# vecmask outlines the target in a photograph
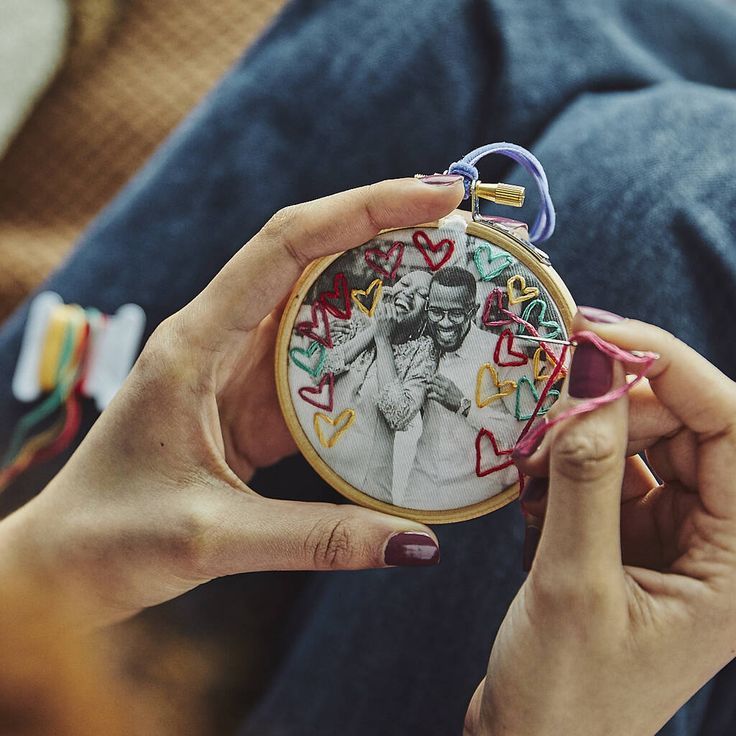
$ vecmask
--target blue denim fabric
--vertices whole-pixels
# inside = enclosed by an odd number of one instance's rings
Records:
[[[505,139],[531,148],[545,165],[558,211],[557,234],[545,246],[579,302],[646,319],[671,329],[735,378],[736,330],[731,316],[736,292],[736,42],[736,5],[725,0],[555,0],[392,0],[298,0],[290,4],[264,37],[232,70],[94,223],[63,267],[45,284],[68,300],[111,311],[127,300],[143,305],[152,328],[200,290],[228,258],[280,207],[379,179],[442,169],[478,144]],[[475,521],[438,529],[444,557],[439,568],[312,576],[299,604],[290,644],[242,734],[460,734],[467,701],[483,674],[494,633],[523,578],[520,572],[521,516],[513,506]],[[703,691],[661,731],[668,736],[724,736],[736,730],[730,668],[712,690]],[[25,315],[24,307],[0,331],[0,448],[23,409],[11,398],[9,386]],[[334,498],[298,459],[259,474],[254,486],[266,494]],[[4,499],[5,508],[17,504],[43,484],[54,466],[26,476]],[[524,180],[503,158],[480,165],[484,179]],[[208,588],[189,596],[206,609]]]

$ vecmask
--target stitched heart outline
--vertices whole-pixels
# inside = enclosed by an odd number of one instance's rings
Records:
[[[306,337],[309,337],[328,348],[333,348],[333,343],[325,307],[320,301],[315,301],[311,307],[311,319],[297,323],[296,328],[297,333]],[[324,335],[321,335],[316,331],[319,327],[320,318],[323,325]]]
[[[322,446],[328,449],[332,448],[350,427],[355,420],[356,414],[353,409],[348,408],[344,410],[334,419],[321,412],[316,412],[313,421],[315,432]],[[325,437],[322,431],[322,427],[320,421],[326,422],[334,428],[335,430],[330,437]]]
[[[513,393],[517,386],[516,382],[511,380],[499,381],[497,372],[493,366],[489,363],[485,363],[479,369],[476,380],[476,388],[475,397],[476,403],[479,408],[483,408],[489,405],[495,401]],[[489,374],[494,385],[499,391],[494,394],[489,394],[482,398],[482,389],[483,379],[486,373]]]
[[[533,373],[535,381],[544,381],[550,378],[552,372],[558,364],[557,358],[544,348],[540,346],[535,352],[533,358]],[[545,363],[550,363],[550,373],[543,373],[544,368],[542,367],[543,357]],[[559,374],[560,378],[566,377],[567,372],[564,365]]]
[[[524,365],[528,363],[528,357],[524,354],[513,350],[513,344],[515,337],[510,329],[507,328],[502,331],[497,340],[494,352],[494,361],[498,366],[507,367],[515,367]],[[508,355],[517,359],[516,361],[505,360],[503,363],[500,359],[501,348],[504,347],[504,342],[507,343],[506,350]]]
[[[332,413],[334,400],[334,373],[328,372],[322,377],[317,386],[311,386],[299,387],[298,392],[299,396],[306,402],[316,407]],[[326,385],[327,387],[327,401],[320,401],[311,397],[315,396],[320,397]]]
[[[548,321],[544,320],[547,310],[547,303],[541,299],[533,299],[527,306],[521,316],[524,321],[531,323],[531,317],[532,313],[535,309],[539,309],[538,322],[538,327],[549,328],[551,331],[545,334],[539,333],[540,339],[545,337],[552,339],[559,337],[562,333],[562,329],[558,322],[552,320]],[[517,331],[517,335],[521,335],[528,331],[527,326],[521,323]]]
[[[317,341],[313,341],[305,349],[296,347],[289,350],[289,355],[293,363],[313,377],[319,376],[322,371],[327,355],[326,348]],[[319,357],[316,365],[312,365],[301,360],[299,356],[305,356],[310,359],[316,351],[319,351]]]
[[[536,407],[540,395],[533,383],[527,376],[523,376],[518,380],[515,407],[515,415],[518,420],[523,421],[528,421],[533,415],[533,411],[527,414],[522,414],[521,404],[522,398],[522,386],[528,386],[534,400],[534,406]],[[548,405],[541,407],[537,413],[537,416],[541,416],[547,413],[560,395],[560,391],[556,389],[550,389],[546,396],[545,401],[551,397],[552,399]]]
[[[526,285],[526,281],[524,276],[520,274],[516,274],[507,280],[507,291],[509,304],[512,305],[534,299],[539,296],[539,288]],[[516,297],[515,288],[518,283],[519,295]]]
[[[481,242],[476,247],[473,253],[473,259],[479,274],[482,281],[490,281],[499,275],[505,270],[514,264],[514,259],[510,254],[504,253],[494,255],[492,247],[489,243]],[[499,265],[494,268],[493,263],[500,261]],[[484,262],[484,251],[487,251]]]
[[[351,316],[351,302],[346,275],[343,272],[335,274],[333,281],[333,290],[329,291],[325,290],[319,295],[318,299],[323,305],[326,311],[341,320],[349,320]],[[341,307],[333,304],[328,300],[338,300],[342,303]]]
[[[383,283],[381,279],[375,279],[365,290],[355,289],[351,291],[352,298],[360,310],[369,317],[373,316],[382,296],[382,289]],[[367,308],[359,297],[368,297],[373,291],[371,306]]]
[[[425,231],[420,230],[413,233],[412,240],[413,244],[420,252],[432,272],[436,271],[450,259],[454,251],[455,245],[453,240],[445,238],[434,244]],[[432,257],[443,249],[445,250],[439,261],[435,262]]]
[[[511,455],[513,449],[504,450],[500,450],[495,437],[492,432],[482,427],[475,440],[476,460],[475,472],[477,477],[481,478],[501,470],[514,464],[512,459],[506,460],[496,465],[482,471],[482,457],[483,453],[482,446],[483,439],[490,441],[494,454],[500,458]]]
[[[489,327],[502,327],[511,324],[514,320],[509,317],[502,319],[491,319],[498,316],[492,313],[495,308],[498,312],[507,313],[503,306],[503,298],[508,295],[504,289],[497,287],[491,291],[486,300],[482,314],[481,321],[484,326]]]
[[[370,248],[366,249],[364,253],[364,260],[370,268],[380,275],[393,281],[402,262],[404,253],[405,246],[403,242],[399,241],[395,241],[385,253],[378,247]],[[389,262],[393,257],[393,263],[388,271],[376,262],[376,258]]]

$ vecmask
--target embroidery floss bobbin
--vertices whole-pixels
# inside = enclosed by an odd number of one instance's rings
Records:
[[[383,233],[361,247],[314,262],[296,283],[281,321],[276,350],[276,383],[283,414],[301,452],[326,481],[349,499],[375,509],[431,523],[459,521],[488,513],[517,498],[520,480],[510,454],[531,416],[545,413],[560,392],[548,379],[565,377],[565,348],[575,307],[568,289],[538,245],[553,233],[555,218],[546,178],[539,162],[525,148],[503,143],[476,149],[447,170],[464,176],[470,212],[457,211],[437,222]],[[479,199],[520,207],[525,196],[522,187],[479,182],[476,163],[488,153],[508,155],[532,173],[541,195],[541,208],[530,230],[524,223],[501,217],[483,217]]]

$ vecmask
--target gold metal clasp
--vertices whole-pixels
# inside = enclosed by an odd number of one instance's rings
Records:
[[[498,183],[487,183],[477,182],[474,184],[476,196],[500,205],[519,207],[523,206],[525,198],[525,188],[521,186],[507,184],[502,182]]]

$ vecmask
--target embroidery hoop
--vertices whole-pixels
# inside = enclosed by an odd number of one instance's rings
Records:
[[[387,513],[427,523],[447,523],[463,521],[495,511],[516,499],[519,494],[519,483],[515,482],[495,495],[480,502],[455,508],[435,510],[406,508],[379,500],[348,482],[318,454],[298,418],[294,403],[299,398],[292,393],[288,379],[289,349],[300,309],[310,291],[323,273],[344,254],[340,253],[316,261],[308,267],[294,286],[282,318],[276,343],[276,384],[278,397],[286,423],[301,453],[323,479],[345,497],[360,505]],[[473,186],[471,189],[473,200],[471,212],[457,210],[442,220],[419,225],[414,228],[388,229],[381,234],[413,230],[433,231],[439,229],[447,219],[460,215],[467,222],[466,234],[487,242],[513,256],[536,277],[559,312],[566,334],[570,332],[575,306],[572,296],[561,278],[550,264],[547,255],[535,246],[514,234],[514,228],[493,218],[484,218],[479,212]]]

